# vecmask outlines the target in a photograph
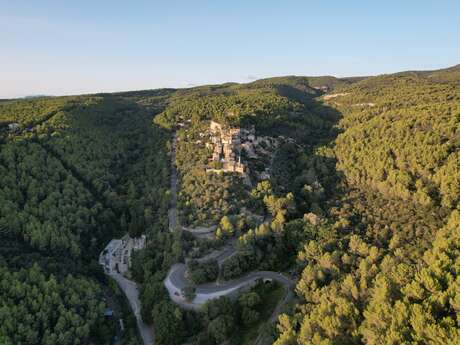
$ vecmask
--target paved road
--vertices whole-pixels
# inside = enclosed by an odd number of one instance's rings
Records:
[[[198,285],[196,287],[195,293],[196,295],[193,301],[188,302],[181,296],[181,292],[184,287],[192,285],[185,277],[186,268],[186,264],[174,264],[171,268],[164,282],[165,287],[167,288],[171,299],[178,304],[185,308],[196,309],[205,303],[209,300],[223,296],[231,296],[237,293],[241,289],[253,285],[258,279],[266,279],[275,280],[281,283],[289,290],[293,284],[293,281],[280,273],[269,271],[258,271],[252,272],[240,278],[222,284],[216,283],[210,283]]]
[[[193,228],[183,227],[182,225],[182,230],[191,233],[195,238],[202,239],[215,239],[215,230],[217,227],[217,225],[211,225],[213,226],[205,227],[202,226]]]
[[[222,284],[216,283],[211,283],[195,286],[195,298],[190,302],[186,301],[182,296],[182,288],[193,285],[185,278],[186,268],[186,264],[178,263],[171,267],[165,280],[164,284],[168,291],[170,299],[185,309],[199,309],[203,304],[212,299],[222,296],[234,296],[238,294],[240,290],[254,285],[257,280],[264,279],[276,280],[286,288],[286,294],[282,301],[280,301],[271,315],[270,320],[274,321],[280,312],[282,306],[289,300],[292,295],[292,291],[293,281],[280,273],[269,271],[258,271],[252,272],[240,278]],[[175,162],[176,156],[177,138],[174,132],[171,153],[171,179],[170,183],[171,199],[170,208],[168,212],[169,230],[174,231],[179,226],[177,208],[177,170]],[[236,254],[233,242],[221,249],[199,259],[199,261],[203,261],[213,259],[217,260],[220,267],[224,261]],[[182,227],[182,230],[190,232],[197,238],[206,238],[213,237],[216,226],[207,227],[191,228]],[[139,314],[138,324],[139,330],[143,333],[148,337],[148,326],[142,327],[142,321]],[[262,338],[260,334],[256,341],[258,345]],[[136,306],[135,299],[132,306],[134,311]],[[145,345],[150,344],[146,340],[143,335]],[[153,334],[151,340],[153,345]],[[144,328],[144,333],[140,330]]]
[[[204,262],[210,260],[217,260],[219,267],[221,267],[224,261],[237,254],[237,252],[235,248],[237,241],[236,239],[231,239],[226,245],[219,249],[215,250],[208,254],[200,258],[196,259],[199,262]]]
[[[218,225],[212,225],[207,227],[201,226],[193,228],[187,227],[182,227],[183,230],[189,232],[193,234],[207,234],[212,233],[216,230],[217,226]]]
[[[117,282],[119,286],[126,296],[128,300],[132,310],[136,318],[137,324],[138,329],[141,335],[144,345],[154,345],[154,337],[153,328],[143,322],[141,315],[141,304],[140,304],[138,288],[136,283],[132,281],[127,279],[118,273],[113,273],[109,275]]]
[[[197,309],[209,300],[222,296],[232,296],[238,293],[240,289],[252,286],[258,279],[265,279],[276,280],[285,286],[289,294],[294,282],[280,273],[269,271],[258,271],[252,272],[240,278],[222,284],[216,283],[209,283],[196,286],[194,301],[188,302],[182,297],[181,291],[184,287],[192,285],[185,277],[186,268],[185,264],[180,263],[172,266],[169,271],[164,283],[172,300],[184,308],[193,309]],[[137,326],[141,335],[144,345],[154,345],[154,337],[153,328],[144,323],[141,316],[141,308],[137,284],[118,273],[109,274],[118,284],[126,296],[137,321]],[[177,171],[175,163],[176,153],[176,134],[174,134],[171,153],[171,200],[170,209],[168,213],[169,226],[169,230],[173,231],[178,227],[177,210]],[[224,261],[236,254],[233,241],[220,250],[211,253],[205,257],[197,259],[201,261],[211,259],[216,259],[220,267]],[[201,236],[206,235],[213,231],[212,226],[211,228],[189,229],[184,229],[193,233],[197,236]],[[280,304],[284,303],[288,296],[278,305],[272,316],[272,320],[279,311]]]

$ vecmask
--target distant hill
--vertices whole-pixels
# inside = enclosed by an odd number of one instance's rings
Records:
[[[178,309],[164,291],[164,279],[172,264],[185,261],[186,257],[201,258],[231,242],[237,242],[236,250],[218,270],[226,280],[256,270],[278,271],[296,280],[295,299],[285,305],[279,319],[278,331],[260,335],[275,338],[260,343],[291,344],[457,344],[460,337],[460,263],[460,64],[447,68],[429,71],[410,71],[366,77],[290,76],[267,78],[251,82],[60,97],[37,96],[0,101],[0,157],[0,344],[60,344],[61,335],[78,343],[109,344],[115,334],[112,321],[102,314],[111,298],[105,299],[107,285],[102,283],[97,257],[109,239],[128,233],[133,237],[145,234],[151,244],[133,257],[131,275],[139,284],[142,318],[155,327],[157,345],[202,344],[253,344],[261,328],[254,320],[264,322],[270,318],[264,307],[277,301],[265,285],[234,302],[220,299],[204,308],[203,317]],[[169,231],[168,220],[171,198],[171,157],[177,168],[179,224],[187,226],[216,225],[218,241],[194,237],[186,231]],[[222,128],[251,133],[227,152],[219,152],[219,137],[211,130],[210,121],[218,122]],[[223,164],[233,160],[245,164],[244,176],[222,169]],[[196,266],[194,275],[214,276],[213,260]],[[123,343],[135,344],[135,322],[126,323]],[[5,126],[16,121],[23,130],[15,131]],[[242,342],[242,333],[252,333],[254,340]]]
[[[460,64],[447,68],[428,72],[427,75],[428,78],[438,82],[456,81],[460,81]]]
[[[282,77],[276,77],[261,79],[256,81],[250,84],[259,85],[287,85],[298,88],[302,86],[306,86],[324,91],[329,91],[341,86],[345,86],[359,81],[364,79],[368,77],[355,77],[339,78],[332,76],[319,76],[315,77],[303,76],[284,76]]]
[[[26,99],[35,99],[40,98],[51,97],[53,96],[47,95],[43,95],[37,94],[39,95],[28,95],[21,98]]]
[[[446,68],[435,70],[412,70],[379,75],[372,78],[384,77],[383,76],[395,78],[398,77],[407,77],[420,78],[429,80],[440,83],[447,82],[451,82],[460,81],[460,64],[454,66]]]

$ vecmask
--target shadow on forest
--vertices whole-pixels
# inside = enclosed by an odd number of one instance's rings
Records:
[[[92,204],[87,229],[97,223],[97,231],[83,231],[78,234],[80,248],[84,248],[82,259],[87,263],[97,257],[100,245],[107,243],[111,238],[125,231],[121,229],[119,218],[128,212],[128,206],[125,201],[125,183],[138,171],[132,171],[144,157],[144,152],[148,146],[150,137],[147,130],[151,122],[145,110],[134,102],[110,95],[105,95],[97,102],[79,102],[52,112],[32,128],[18,132],[0,141],[0,145],[8,145],[12,153],[30,151],[23,156],[37,167],[46,171],[43,165],[49,163],[55,165],[59,171],[62,184],[80,188],[91,196]],[[23,239],[21,233],[13,233],[8,224],[4,226],[0,221],[0,235],[4,243],[0,247],[0,261],[6,257],[12,265],[19,266],[39,261],[51,271],[72,267],[72,271],[76,271],[76,266],[72,264],[72,258],[63,257],[59,264],[53,260],[51,251],[39,250]],[[25,182],[17,184],[18,193],[21,197],[17,204],[18,212],[23,211],[27,199],[34,197]],[[43,177],[31,174],[25,179],[29,183],[46,184],[39,180]],[[63,190],[57,189],[56,193],[63,194]],[[88,200],[83,206],[90,208]],[[112,145],[114,140],[119,141]],[[48,185],[49,190],[54,190]]]
[[[317,98],[322,94],[309,94],[290,86],[282,86],[278,90],[282,95],[302,103],[305,107],[305,111],[299,114],[291,114],[292,119],[288,118],[285,124],[275,128],[276,133],[270,135],[282,135],[294,138],[299,145],[292,143],[285,144],[280,147],[274,158],[272,168],[272,177],[275,193],[284,194],[288,192],[295,192],[299,210],[299,216],[306,212],[323,211],[320,206],[335,195],[344,177],[342,173],[336,170],[336,160],[332,151],[332,144],[340,133],[338,123],[342,117],[341,113],[335,109],[325,104]]]

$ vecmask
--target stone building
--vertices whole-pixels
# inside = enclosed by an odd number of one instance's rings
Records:
[[[210,161],[220,163],[221,167],[214,169],[209,169],[206,171],[211,171],[234,172],[242,174],[247,174],[248,170],[246,166],[242,163],[241,158],[242,148],[252,157],[254,154],[253,146],[256,139],[254,125],[248,128],[230,127],[226,127],[211,120],[210,127],[212,154]]]
[[[146,244],[146,236],[144,235],[138,238],[131,238],[127,235],[126,235],[120,239],[112,239],[99,256],[99,262],[103,267],[106,274],[120,273],[122,274],[128,271],[131,265],[131,255],[133,251],[139,250],[144,248]]]

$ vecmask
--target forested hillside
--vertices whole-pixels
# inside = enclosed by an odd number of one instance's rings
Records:
[[[4,267],[0,267],[0,299],[2,307],[2,313],[0,313],[0,343],[5,345],[22,344],[65,344],[86,343],[92,339],[102,343],[107,339],[97,334],[97,327],[104,327],[101,316],[104,312],[104,304],[100,299],[102,291],[95,283],[83,278],[76,278],[69,275],[58,281],[55,277],[44,274],[36,264],[30,268],[21,270],[13,273],[9,271]]]
[[[245,191],[240,178],[236,174],[216,175],[205,173],[210,154],[209,149],[205,146],[203,137],[208,130],[210,120],[229,126],[240,127],[254,125],[258,136],[280,137],[292,139],[299,145],[309,150],[320,142],[327,142],[336,134],[333,125],[338,118],[338,113],[316,101],[314,97],[319,96],[321,92],[309,86],[307,79],[286,77],[286,79],[269,79],[249,84],[233,84],[210,87],[202,87],[179,91],[169,98],[165,110],[153,120],[162,127],[176,131],[178,141],[176,162],[180,173],[181,189],[179,197],[184,225],[192,224],[196,225],[217,223],[224,215],[237,214],[243,206],[252,208],[251,202],[247,203],[249,190]],[[301,155],[297,148],[287,145],[282,148],[286,153],[293,150],[293,155]],[[285,160],[285,154],[277,154],[273,164],[278,165],[280,160]],[[254,164],[268,167],[270,162],[255,161]],[[286,169],[280,169],[279,173],[286,175]]]
[[[0,344],[109,344],[120,331],[104,313],[116,292],[97,263],[98,255],[110,239],[128,234],[132,237],[147,235],[147,246],[133,254],[129,277],[138,283],[143,321],[154,325],[157,345],[202,344],[275,344],[279,345],[338,344],[457,344],[460,337],[460,232],[460,80],[458,66],[443,70],[420,72],[416,71],[362,78],[306,77],[275,77],[244,84],[233,83],[182,89],[166,89],[108,94],[1,101],[0,108]],[[276,271],[296,283],[293,294],[274,283],[257,285],[234,300],[224,297],[210,301],[199,311],[184,309],[172,301],[163,283],[172,264],[185,262],[192,285],[183,291],[186,298],[193,299],[195,285],[216,281],[224,284],[254,271]],[[213,161],[211,120],[225,128],[254,129],[254,152],[240,150],[238,158],[250,172],[221,171],[224,161]],[[176,230],[168,227],[168,210],[171,206],[171,159],[174,137],[178,183],[178,224]],[[119,341],[123,344],[138,344],[133,317],[126,317],[126,331]],[[228,246],[234,249],[225,260],[202,260],[204,256]],[[196,236],[195,229],[211,228],[209,236]]]
[[[134,103],[110,96],[82,98],[76,100],[70,109],[64,107],[58,111],[51,110],[52,116],[42,123],[37,123],[31,131],[8,134],[8,140],[2,147],[1,153],[2,185],[1,222],[4,235],[12,239],[20,239],[38,250],[57,254],[65,252],[76,258],[80,256],[83,248],[92,254],[100,245],[99,240],[128,229],[134,234],[144,231],[144,220],[151,226],[164,210],[159,209],[165,191],[149,188],[149,184],[158,185],[157,180],[166,180],[169,173],[165,157],[158,154],[155,147],[164,135],[150,126],[148,116]],[[5,116],[20,106],[7,104],[4,110]],[[159,169],[159,174],[147,174],[148,168]],[[41,107],[35,107],[39,112],[37,117],[43,116]],[[57,101],[51,100],[50,108]],[[146,174],[148,179],[141,179]]]
[[[459,131],[460,127],[460,81],[453,70],[417,74],[413,72],[371,78],[336,90],[333,94],[324,96],[325,103],[338,111],[342,116],[337,125],[341,132],[331,144],[319,150],[336,161],[337,173],[341,177],[340,192],[327,202],[328,212],[323,224],[317,228],[323,235],[306,243],[298,256],[298,264],[302,271],[296,290],[300,300],[290,316],[284,315],[279,319],[277,344],[456,344],[459,338],[458,297],[458,264],[460,249],[458,218],[460,183]]]
[[[1,298],[5,298],[0,338],[4,344],[67,344],[96,343],[105,344],[114,336],[112,326],[104,317],[105,295],[102,286],[107,284],[97,263],[99,253],[108,240],[128,232],[133,236],[156,232],[164,226],[168,200],[166,187],[169,173],[169,166],[166,155],[166,133],[151,125],[152,110],[122,96],[102,95],[84,97],[46,98],[33,100],[4,102],[0,106],[0,120],[6,123],[18,123],[19,127],[13,130],[3,129],[0,150],[0,173],[2,177],[0,187],[0,268],[3,272]],[[39,306],[49,299],[55,304]],[[8,285],[18,287],[8,291]],[[17,305],[18,299],[23,299],[23,303]],[[73,327],[65,326],[70,321]]]

